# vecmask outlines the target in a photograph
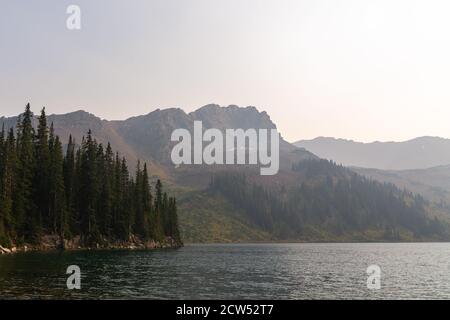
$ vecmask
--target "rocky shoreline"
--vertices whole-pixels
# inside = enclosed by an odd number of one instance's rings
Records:
[[[156,241],[152,240],[144,241],[137,237],[132,235],[128,241],[121,241],[97,243],[92,246],[83,245],[79,236],[75,237],[70,240],[64,239],[62,242],[59,236],[53,235],[47,235],[42,237],[39,244],[26,244],[18,246],[13,244],[9,249],[0,245],[0,255],[5,254],[12,254],[21,252],[40,251],[67,250],[67,251],[82,250],[104,250],[115,249],[138,250],[153,249],[176,248],[180,248],[184,244],[169,237],[168,237],[162,241]]]

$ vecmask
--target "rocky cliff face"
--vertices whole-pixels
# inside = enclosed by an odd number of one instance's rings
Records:
[[[161,110],[158,109],[146,115],[138,116],[121,121],[113,121],[103,120],[85,111],[78,111],[61,115],[52,115],[48,117],[49,123],[53,122],[56,134],[60,136],[63,143],[67,143],[71,134],[79,144],[89,130],[92,130],[93,137],[100,143],[106,144],[110,142],[113,148],[126,157],[132,164],[139,160],[147,162],[154,173],[164,177],[167,173],[165,168],[173,166],[170,159],[171,148],[175,144],[170,141],[171,132],[179,127],[192,131],[194,121],[202,121],[204,129],[217,128],[221,130],[242,128],[243,129],[276,129],[276,125],[272,121],[266,112],[260,112],[254,107],[243,108],[233,105],[227,107],[211,104],[202,107],[195,111],[188,114],[178,108],[173,108]],[[281,158],[288,161],[285,166],[289,167],[290,162],[305,158],[316,157],[304,149],[299,149],[283,140],[280,143]],[[4,124],[5,128],[14,127],[17,122],[17,117],[10,118],[0,118],[0,124]]]

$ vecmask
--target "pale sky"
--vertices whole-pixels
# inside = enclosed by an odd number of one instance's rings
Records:
[[[42,0],[38,1],[0,0],[0,116],[18,115],[29,100],[35,112],[45,105],[49,113],[63,113],[83,109],[109,120],[121,119],[150,112],[157,108],[180,107],[188,112],[209,103],[246,105],[252,105],[268,112],[282,134],[289,141],[327,136],[366,141],[404,140],[425,135],[450,137],[450,1],[442,0],[195,0]],[[66,27],[66,7],[71,4],[80,5],[82,30],[70,32]]]

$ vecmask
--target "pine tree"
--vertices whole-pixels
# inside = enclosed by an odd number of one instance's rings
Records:
[[[86,245],[90,245],[99,240],[99,234],[96,221],[96,200],[98,196],[97,163],[97,145],[92,137],[92,133],[89,129],[88,135],[81,148],[80,181],[79,198],[80,196],[80,211],[81,233],[83,240]]]
[[[5,129],[3,123],[2,128],[0,135],[0,245],[5,245],[7,241],[6,231],[5,224],[5,210],[4,206],[5,196],[5,169],[7,158],[6,152]]]
[[[147,228],[145,220],[144,207],[144,180],[143,173],[141,170],[140,161],[138,161],[135,178],[135,185],[133,197],[133,201],[135,205],[135,218],[136,216],[135,223],[134,232],[140,236],[144,238],[147,236]]]
[[[167,237],[170,233],[170,225],[169,206],[169,201],[168,196],[166,192],[163,193],[163,198],[160,213],[161,211],[161,222],[163,227],[164,233]]]
[[[59,235],[61,239],[64,239],[64,234],[67,227],[66,207],[64,187],[62,146],[59,140],[59,137],[56,137],[50,150],[51,154],[50,160],[50,173],[49,204],[49,209],[51,221],[50,229],[51,233]]]
[[[113,208],[112,213],[113,223],[112,221],[113,228],[113,232],[117,238],[122,238],[124,233],[123,228],[123,224],[121,221],[121,204],[123,200],[124,193],[122,189],[120,169],[120,164],[119,155],[120,154],[116,153],[113,164],[113,181],[112,185],[113,185],[112,191],[113,195]]]
[[[64,182],[65,198],[66,222],[67,224],[64,233],[70,239],[75,232],[76,234],[76,226],[75,203],[75,197],[74,193],[76,189],[75,188],[75,142],[70,134],[65,157],[63,161],[63,176]]]
[[[45,108],[43,108],[40,115],[37,130],[37,134],[35,138],[34,149],[35,160],[34,177],[33,185],[35,186],[34,191],[34,200],[36,204],[39,225],[43,227],[45,231],[52,231],[49,203],[49,186],[50,182],[49,180],[51,171],[50,170],[50,149],[52,146],[53,141],[49,142],[49,130],[47,126],[47,120],[45,112]],[[52,128],[52,139],[54,134]]]
[[[95,158],[96,164],[96,174],[95,179],[97,186],[97,192],[98,192],[97,196],[94,200],[95,219],[97,226],[99,234],[100,239],[102,238],[102,234],[104,234],[104,212],[102,208],[104,204],[103,193],[105,173],[105,158],[103,145],[101,143],[97,145]]]
[[[170,199],[169,197],[169,206],[168,210],[169,218],[169,225],[168,236],[169,236],[178,243],[181,243],[181,239],[179,230],[178,221],[177,207],[175,198],[171,197]]]
[[[131,204],[130,198],[132,192],[130,188],[129,174],[125,158],[122,158],[120,165],[120,191],[121,189],[123,194],[122,199],[120,206],[120,224],[121,224],[120,228],[121,230],[120,235],[123,240],[128,240],[130,236],[131,232],[131,227],[133,223],[134,219],[132,216],[132,210],[130,210]]]
[[[112,149],[110,144],[108,143],[106,151],[102,156],[101,164],[100,177],[101,185],[99,209],[99,227],[100,231],[106,238],[110,238],[112,233],[113,209],[113,179],[114,169],[113,154]]]
[[[154,210],[153,214],[151,218],[152,234],[155,239],[160,241],[163,240],[164,236],[164,229],[161,216],[162,216],[163,194],[162,188],[162,183],[160,179],[158,179],[155,186],[155,191]]]
[[[151,232],[151,226],[152,210],[153,212],[152,205],[152,197],[149,180],[148,172],[147,168],[147,164],[144,164],[144,167],[142,177],[142,192],[143,212],[144,218],[145,232],[144,237],[147,239],[151,237],[152,237]]]
[[[72,233],[81,236],[82,234],[82,223],[81,210],[83,201],[82,182],[81,180],[82,176],[81,171],[82,173],[81,165],[82,167],[82,155],[81,148],[78,148],[75,154],[75,166],[73,184],[73,194],[69,197],[73,197],[74,209],[71,219],[72,223]],[[83,136],[81,145],[84,145],[84,138]]]
[[[29,103],[27,105],[19,127],[17,144],[18,148],[17,188],[15,189],[14,210],[17,220],[17,230],[19,238],[23,241],[38,242],[40,237],[41,231],[33,199],[33,182],[35,159],[34,160],[33,144],[34,130],[32,126],[33,115]]]
[[[161,211],[162,207],[163,198],[162,183],[160,179],[158,179],[155,186],[155,201],[154,208],[155,206],[155,211]]]
[[[17,164],[16,143],[15,139],[14,130],[11,128],[9,132],[4,145],[5,153],[5,160],[3,178],[3,189],[2,200],[1,204],[3,215],[3,220],[6,232],[6,236],[9,236],[9,238],[14,238],[16,234],[16,227],[17,223],[15,218],[13,214],[13,195],[15,191],[16,187],[15,183],[17,171]]]

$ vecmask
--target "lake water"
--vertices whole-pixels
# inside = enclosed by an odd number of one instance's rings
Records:
[[[135,251],[89,251],[54,253],[27,253],[0,257],[0,298],[85,298],[89,299],[106,298],[156,299],[374,299],[431,298],[435,299],[450,298],[450,243],[434,243],[372,244],[253,244],[191,245],[175,250]],[[66,270],[69,265],[79,265],[82,275],[81,290],[68,290],[66,286]],[[366,270],[369,265],[378,265],[381,269],[380,290],[367,289],[367,275]]]

